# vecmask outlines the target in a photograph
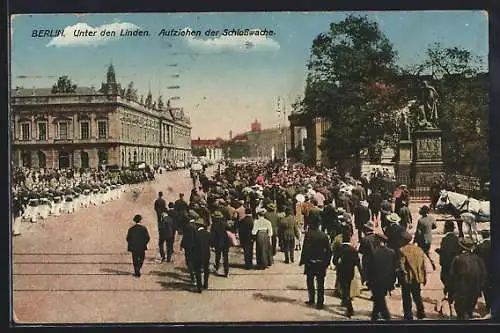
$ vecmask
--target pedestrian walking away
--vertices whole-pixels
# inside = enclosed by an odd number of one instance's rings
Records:
[[[424,252],[431,263],[433,270],[436,270],[436,266],[434,262],[430,256],[430,251],[432,240],[432,230],[436,229],[437,225],[435,219],[428,215],[431,209],[425,205],[420,208],[419,213],[421,216],[417,223],[416,231],[414,241]]]
[[[128,251],[131,252],[134,270],[134,277],[140,277],[141,275],[140,269],[141,271],[145,257],[145,252],[147,249],[147,245],[150,241],[150,237],[148,231],[146,227],[140,224],[142,220],[142,215],[135,215],[133,219],[135,225],[129,228],[126,239],[128,244]]]
[[[415,244],[410,243],[413,237],[407,232],[403,232],[403,238],[406,244],[399,249],[400,254],[399,281],[401,285],[401,289],[403,302],[404,320],[413,320],[412,307],[412,297],[417,309],[417,319],[425,319],[425,313],[421,295],[421,285],[426,285],[427,281],[427,275],[425,267],[425,254],[422,249]]]
[[[169,214],[169,209],[165,208],[165,210],[162,214],[160,221],[158,225],[159,239],[159,249],[162,262],[166,261],[167,262],[171,262],[172,256],[174,249],[173,249],[175,226],[173,218]],[[167,251],[165,256],[165,245]]]
[[[166,207],[166,203],[164,199],[163,198],[163,192],[159,192],[158,194],[158,198],[155,200],[154,205],[154,209],[156,213],[157,217],[158,224],[160,223],[162,216],[162,215],[165,211]]]
[[[299,266],[304,265],[304,273],[306,276],[309,300],[305,303],[309,305],[314,305],[316,300],[316,308],[321,310],[324,306],[324,287],[326,272],[330,263],[331,255],[332,255],[329,240],[327,235],[319,230],[318,220],[314,219],[310,221],[309,229],[305,236]]]
[[[387,236],[380,234],[378,236],[380,240],[379,247],[374,250],[373,259],[373,264],[370,268],[367,284],[372,292],[373,303],[373,307],[371,316],[371,320],[376,321],[380,314],[384,320],[390,320],[391,318],[387,305],[386,300],[387,293],[393,290],[396,279],[396,272],[399,268],[399,262],[395,251],[387,247]]]
[[[197,219],[194,223],[196,229],[193,236],[193,244],[191,256],[191,262],[196,281],[196,289],[198,293],[202,293],[202,289],[208,289],[209,277],[210,273],[209,270],[210,258],[211,254],[210,250],[211,236],[204,223],[203,219]]]

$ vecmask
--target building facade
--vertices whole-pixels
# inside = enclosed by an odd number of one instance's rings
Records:
[[[203,140],[199,138],[191,141],[192,151],[192,155],[198,157],[205,157],[208,161],[216,162],[220,161],[224,159],[224,140],[220,139],[210,140]]]
[[[102,164],[125,166],[129,166],[134,162],[145,162],[151,165],[164,165],[168,162],[189,162],[191,158],[191,128],[189,119],[183,115],[183,111],[166,107],[157,108],[155,104],[139,102],[125,97],[120,85],[116,81],[113,67],[109,66],[106,81],[98,92],[91,88],[78,88],[72,93],[52,93],[52,89],[16,89],[11,92],[11,120],[12,160],[15,166],[21,166],[37,168],[95,168]]]

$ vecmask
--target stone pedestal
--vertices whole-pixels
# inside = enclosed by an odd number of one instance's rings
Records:
[[[427,130],[420,130],[413,133],[414,142],[413,153],[413,165],[414,183],[415,187],[429,187],[435,179],[438,179],[444,172],[442,157],[442,146],[441,141],[442,131],[438,129],[429,129]]]
[[[398,156],[399,158],[396,164],[396,169],[395,171],[396,175],[396,179],[399,184],[409,185],[411,182],[412,154],[412,142],[407,140],[403,140],[399,142],[398,149]]]

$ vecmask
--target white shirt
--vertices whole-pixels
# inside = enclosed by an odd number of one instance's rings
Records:
[[[254,225],[252,231],[252,235],[256,235],[258,232],[259,231],[263,230],[263,231],[267,230],[268,234],[268,236],[272,236],[273,234],[272,225],[270,221],[261,216],[259,218],[254,221]]]

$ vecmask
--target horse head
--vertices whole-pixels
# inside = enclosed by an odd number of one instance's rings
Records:
[[[443,209],[450,205],[450,200],[448,196],[448,192],[445,190],[441,190],[440,193],[439,199],[437,200],[436,207],[438,210]]]

